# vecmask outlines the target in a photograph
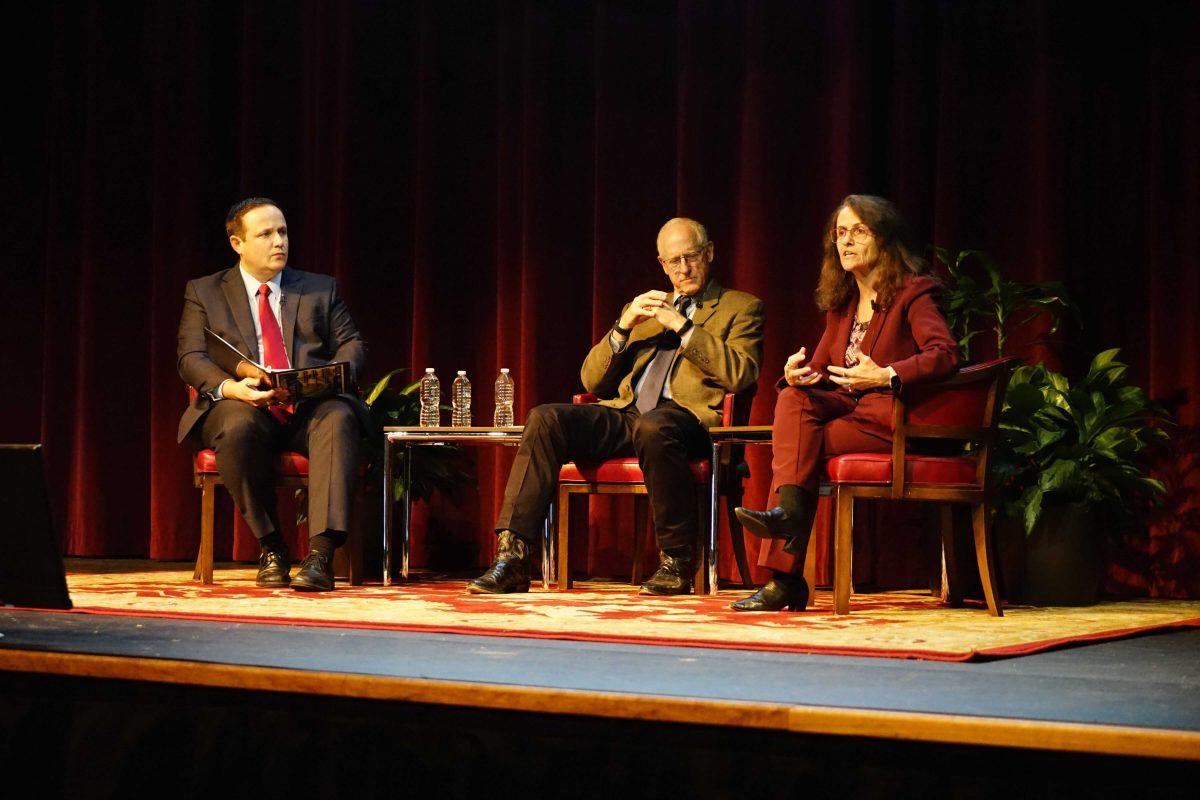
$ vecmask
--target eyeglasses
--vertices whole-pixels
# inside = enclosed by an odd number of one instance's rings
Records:
[[[859,223],[850,228],[838,227],[830,231],[830,240],[835,244],[847,237],[852,240],[855,241],[875,236],[865,225]]]
[[[699,248],[669,259],[658,258],[659,262],[664,266],[672,270],[679,270],[683,262],[686,262],[688,266],[695,266],[699,264],[708,246],[707,242]]]

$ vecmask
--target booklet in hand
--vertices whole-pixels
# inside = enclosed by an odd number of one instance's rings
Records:
[[[349,362],[339,362],[301,369],[273,370],[254,361],[214,331],[205,326],[204,332],[209,356],[222,370],[236,377],[238,364],[243,360],[264,373],[271,389],[284,389],[288,394],[290,402],[345,393],[350,385],[349,374]]]

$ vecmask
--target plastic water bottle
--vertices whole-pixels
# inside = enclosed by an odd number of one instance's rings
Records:
[[[420,382],[420,427],[436,427],[440,425],[440,383],[433,368],[426,368],[425,373]]]
[[[514,385],[507,368],[502,368],[495,384],[495,400],[494,427],[510,427],[514,425],[514,412],[513,407]]]
[[[459,370],[452,386],[452,427],[471,427],[471,385],[464,370]]]

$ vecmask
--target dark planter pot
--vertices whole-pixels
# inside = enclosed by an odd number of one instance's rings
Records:
[[[1021,603],[1036,606],[1088,606],[1098,603],[1104,564],[1104,544],[1107,534],[1104,517],[1083,503],[1046,506],[1031,535],[1026,538],[1021,520],[1003,518],[997,521],[997,542],[1007,596]]]

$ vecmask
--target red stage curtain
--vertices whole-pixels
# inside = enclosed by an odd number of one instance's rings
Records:
[[[184,282],[234,263],[221,227],[231,202],[254,193],[277,198],[289,217],[293,265],[334,275],[371,347],[371,374],[434,365],[444,380],[465,368],[477,385],[477,420],[490,416],[490,383],[501,365],[513,368],[519,413],[578,390],[577,364],[630,297],[665,281],[654,259],[654,235],[665,218],[681,213],[705,221],[715,242],[717,278],[768,299],[765,361],[752,421],[769,423],[781,363],[822,328],[811,297],[825,216],[849,192],[884,193],[906,209],[924,241],[990,250],[1018,278],[1067,280],[1084,309],[1084,328],[1066,334],[1061,359],[1074,367],[1105,346],[1122,346],[1137,378],[1156,396],[1180,400],[1182,421],[1200,423],[1200,319],[1198,114],[1200,11],[1194,3],[1127,3],[1102,12],[1052,3],[732,2],[263,3],[61,4],[26,9],[6,27],[3,76],[11,118],[3,133],[6,376],[1,440],[43,440],[71,554],[188,559],[196,552],[198,507],[185,450],[173,441],[184,394],[174,368],[175,333]],[[417,545],[434,561],[486,563],[509,453],[480,453],[478,499],[438,529],[457,546]],[[627,513],[593,515],[593,568],[619,571],[628,551]],[[769,456],[754,452],[748,504],[765,503]],[[875,562],[904,569],[910,544],[883,536]]]

